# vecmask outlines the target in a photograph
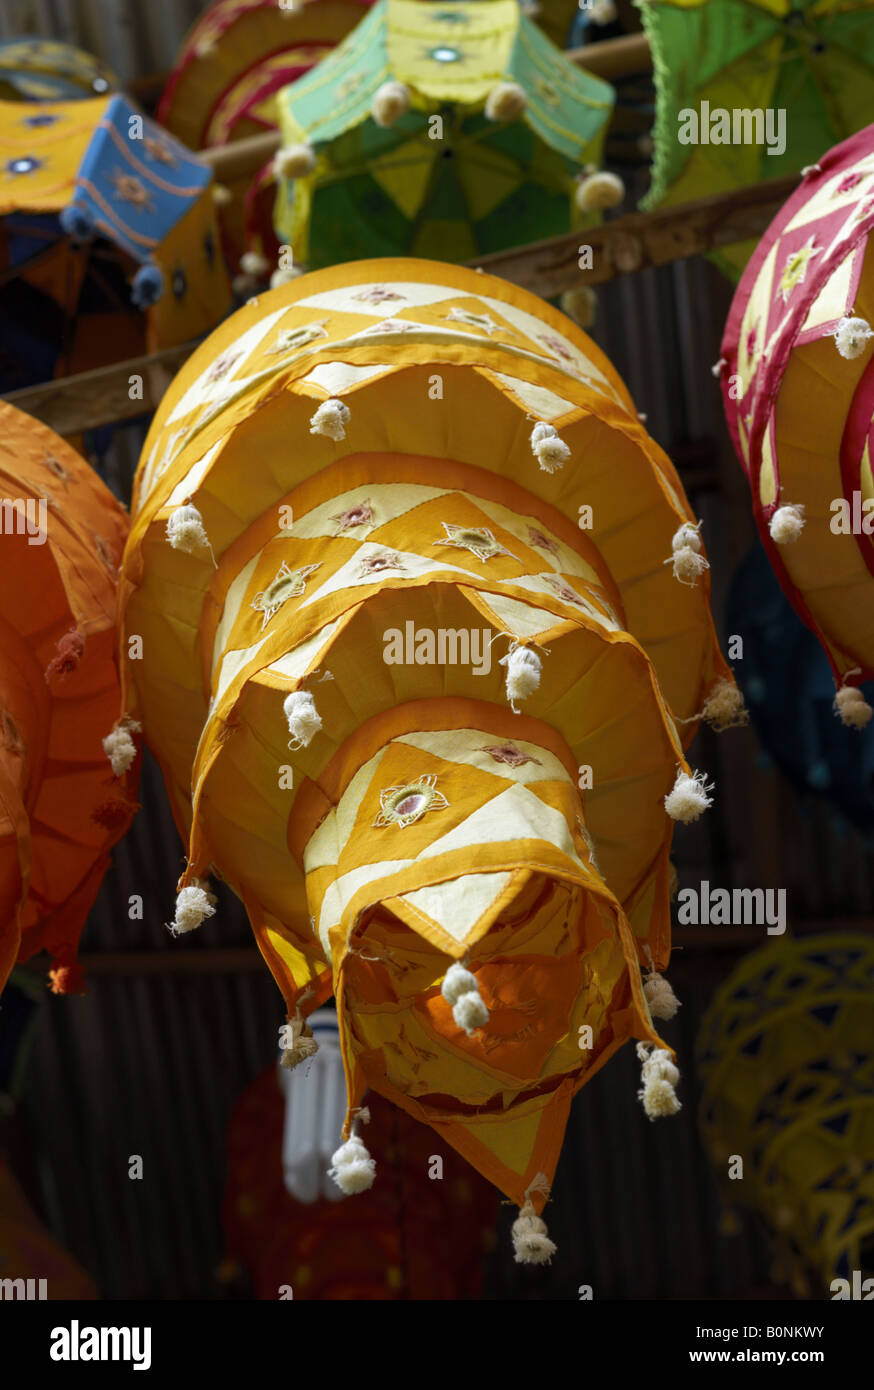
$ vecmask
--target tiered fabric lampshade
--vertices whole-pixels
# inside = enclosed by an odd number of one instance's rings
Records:
[[[109,851],[127,827],[135,810],[136,769],[130,766],[114,779],[101,745],[117,714],[119,695],[115,621],[117,572],[127,531],[127,515],[89,466],[51,430],[6,404],[0,404],[0,483],[2,519],[0,579],[0,865],[0,990],[14,964],[45,949],[55,958],[51,981],[56,992],[70,992],[81,985],[75,959],[79,936],[109,862]]]
[[[703,549],[674,469],[646,433],[615,370],[574,324],[532,296],[492,277],[427,262],[377,260],[305,276],[244,308],[194,355],[163,400],[140,463],[122,581],[125,634],[143,637],[143,661],[128,662],[124,714],[140,720],[161,763],[189,856],[174,923],[183,932],[213,913],[206,877],[218,872],[244,900],[260,946],[293,1013],[336,994],[349,1093],[348,1134],[368,1086],[426,1121],[514,1200],[540,1206],[557,1157],[571,1095],[631,1036],[668,1056],[651,1021],[640,972],[668,963],[670,818],[696,819],[710,799],[682,756],[704,710],[721,726],[737,718],[737,694],[713,638]]]
[[[874,551],[869,513],[874,492],[871,452],[874,385],[874,257],[869,236],[874,220],[874,125],[823,155],[778,215],[759,244],[735,296],[724,337],[720,367],[727,418],[738,454],[749,476],[760,534],[779,580],[798,613],[824,644],[838,685],[838,709],[845,721],[862,725],[872,714],[855,687],[874,676]]]
[[[485,1256],[493,1245],[498,1203],[496,1193],[450,1150],[443,1149],[431,1131],[377,1096],[371,1097],[368,1140],[385,1179],[355,1198],[320,1197],[304,1204],[282,1185],[283,1100],[273,1067],[253,1081],[237,1102],[229,1127],[228,1174],[223,1213],[227,1258],[247,1270],[255,1296],[265,1300],[454,1300],[479,1297]],[[317,1079],[302,1074],[302,1084]],[[291,1073],[292,1081],[306,1068]]]
[[[193,158],[186,148],[137,111],[122,95],[88,100],[38,103],[0,102],[0,272],[4,278],[0,311],[0,389],[9,390],[184,342],[209,331],[231,307],[230,287],[219,244],[209,170]]]
[[[276,93],[311,70],[361,19],[372,0],[299,0],[295,4],[271,0],[217,0],[203,12],[186,38],[158,108],[157,118],[192,150],[224,145],[277,127]],[[228,259],[236,267],[248,239],[257,239],[263,248],[273,252],[272,210],[275,194],[271,159],[254,179],[247,173],[224,182],[229,197],[220,212]]]
[[[724,1181],[726,1199],[747,1203],[768,1222],[778,1253],[777,1277],[792,1283],[800,1296],[828,1297],[832,1278],[874,1277],[870,1240],[874,1226],[874,1056],[872,1052],[874,942],[861,935],[835,934],[777,941],[745,958],[716,994],[698,1035],[698,1062],[704,1088],[701,1109],[702,1136]],[[742,1181],[736,1167],[737,1156],[743,1160]],[[736,1180],[727,1178],[732,1157]]]

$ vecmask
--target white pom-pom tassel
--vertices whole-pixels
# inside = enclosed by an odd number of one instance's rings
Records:
[[[544,1174],[538,1174],[525,1192],[525,1200],[512,1227],[512,1234],[515,1262],[520,1263],[537,1265],[550,1263],[557,1249],[553,1241],[549,1238],[545,1221],[536,1212],[530,1194],[534,1189],[548,1193],[549,1186]]]
[[[591,286],[581,286],[563,293],[560,300],[560,306],[563,312],[584,329],[592,328],[596,318],[598,301],[596,293]]]
[[[781,545],[792,543],[798,540],[805,523],[803,514],[804,510],[803,504],[788,504],[779,507],[772,515],[769,525],[769,532],[776,544]]]
[[[176,507],[169,517],[166,526],[166,537],[172,547],[188,554],[194,554],[199,550],[207,549],[212,553],[212,548],[205,530],[202,516],[198,509],[189,502]]]
[[[298,1006],[295,1016],[287,1025],[289,1032],[288,1045],[282,1053],[280,1060],[280,1065],[289,1070],[293,1070],[302,1062],[310,1058],[320,1049]]]
[[[203,921],[215,914],[216,897],[208,891],[203,880],[198,880],[180,890],[177,897],[174,921],[170,925],[170,930],[174,936],[187,933],[199,927]]]
[[[585,213],[617,207],[623,200],[625,195],[625,187],[621,178],[607,171],[597,171],[587,175],[577,185],[575,197],[578,208]]]
[[[665,563],[672,564],[674,577],[680,582],[693,587],[700,577],[710,567],[702,552],[702,546],[699,532],[700,526],[685,521],[672,536],[672,555]]]
[[[309,143],[299,143],[281,147],[274,158],[274,172],[280,176],[289,179],[295,179],[304,177],[312,172],[316,164],[316,152]]]
[[[303,272],[300,266],[295,264],[285,267],[280,267],[272,273],[270,280],[270,289],[276,289],[289,283],[300,276]]]
[[[233,200],[233,195],[230,189],[226,185],[220,184],[212,184],[212,194],[213,200],[216,206],[221,207],[229,205]]]
[[[293,750],[308,746],[312,739],[322,729],[322,721],[317,711],[312,694],[307,691],[295,691],[288,695],[284,701],[283,708],[288,724],[288,728],[292,737],[288,745]]]
[[[260,253],[251,250],[244,253],[240,259],[240,268],[245,276],[257,280],[265,278],[271,266],[270,261]]]
[[[861,692],[857,687],[845,686],[837,692],[834,702],[834,708],[837,715],[845,726],[860,729],[864,728],[870,721],[874,715],[874,711]]]
[[[111,732],[102,741],[102,746],[110,762],[113,774],[117,777],[123,776],[135,761],[137,750],[130,733],[140,731],[141,725],[132,719],[124,718],[115,724]]]
[[[680,770],[676,779],[673,789],[664,799],[665,808],[671,819],[687,824],[697,821],[705,810],[712,805],[712,799],[708,793],[713,790],[713,785],[706,782],[704,774],[696,772],[690,776]]]
[[[341,400],[336,398],[330,398],[320,405],[310,420],[310,433],[314,435],[320,435],[328,437],[337,442],[345,440],[345,428],[349,421],[350,415],[349,407]]]
[[[617,12],[614,0],[591,0],[588,10],[588,18],[595,24],[599,26],[607,25],[616,19]]]
[[[530,441],[533,454],[537,458],[542,470],[552,473],[560,469],[570,456],[570,447],[561,440],[553,426],[542,421],[535,424],[531,432]]]
[[[410,109],[411,101],[410,89],[402,82],[391,80],[382,84],[375,93],[371,108],[371,115],[376,124],[384,128],[390,127]]]
[[[637,1095],[649,1120],[676,1114],[682,1108],[674,1090],[681,1076],[672,1061],[670,1052],[666,1049],[655,1048],[652,1044],[638,1042],[637,1055],[642,1063],[641,1078],[642,1086]]]
[[[525,90],[516,82],[500,82],[490,91],[485,106],[485,114],[488,119],[497,122],[508,122],[516,119],[522,115],[527,105]]]
[[[681,1005],[667,979],[653,969],[648,975],[644,983],[644,992],[652,1017],[662,1020],[668,1021],[674,1018]]]
[[[717,731],[723,731],[729,728],[743,726],[749,722],[749,714],[744,704],[743,694],[732,680],[722,679],[712,687],[704,703],[702,714],[704,719]]]
[[[508,700],[514,712],[518,712],[515,702],[526,698],[536,691],[540,683],[542,663],[538,654],[528,647],[522,646],[514,641],[505,657],[501,658],[499,664],[507,666],[506,681],[506,691]]]
[[[672,550],[675,554],[679,550],[690,548],[697,553],[701,552],[702,546],[699,532],[701,523],[695,525],[685,521],[677,530],[672,537]]]
[[[442,996],[453,1008],[453,1020],[469,1036],[488,1022],[490,1014],[481,997],[476,976],[457,961],[451,965],[445,976],[441,989]]]
[[[874,331],[866,320],[859,317],[844,317],[840,320],[833,336],[839,352],[843,358],[852,360],[859,357],[864,352],[868,342],[874,335]]]
[[[372,1188],[376,1174],[376,1164],[359,1135],[353,1133],[349,1139],[336,1150],[332,1157],[332,1166],[327,1172],[344,1194],[353,1195]]]

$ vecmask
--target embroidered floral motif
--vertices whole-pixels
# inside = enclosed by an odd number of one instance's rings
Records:
[[[756,347],[757,341],[757,330],[754,325],[748,332],[746,337],[745,346],[747,360],[752,357]]]
[[[373,511],[368,499],[361,502],[330,518],[335,524],[335,535],[339,535],[345,531],[367,524],[372,524],[374,519]]]
[[[23,118],[21,124],[32,128],[47,127],[56,123],[61,118],[57,115],[48,113],[39,113]]]
[[[359,73],[357,74],[352,74],[343,81],[338,88],[338,93],[341,97],[354,94],[361,87],[363,79],[363,75]]]
[[[274,355],[292,351],[318,338],[328,336],[325,327],[326,320],[321,320],[293,330],[285,329],[278,333],[273,347],[266,350],[266,355]]]
[[[538,78],[536,82],[536,87],[538,92],[549,104],[554,106],[559,104],[560,100],[560,96],[554,85],[544,78]]]
[[[205,384],[213,384],[228,374],[244,355],[240,350],[224,352],[214,361],[204,378]]]
[[[131,203],[139,211],[146,210],[150,212],[154,212],[154,201],[149,191],[138,178],[121,170],[117,169],[112,176],[112,181],[116,197],[122,201]]]
[[[822,248],[816,247],[815,238],[812,234],[806,243],[788,256],[784,264],[783,270],[779,284],[779,288],[785,303],[789,298],[794,289],[805,281],[807,273],[808,265],[812,258],[821,254]]]
[[[857,172],[852,172],[844,175],[839,181],[832,194],[832,198],[850,191],[860,183],[862,176]]]
[[[435,541],[434,545],[444,545],[468,550],[483,562],[498,555],[505,555],[517,559],[497,540],[489,528],[463,527],[443,522],[446,538]]]
[[[177,300],[181,300],[185,295],[187,288],[187,278],[183,269],[177,268],[173,274],[171,283],[173,295]]]
[[[536,335],[538,341],[544,345],[552,354],[561,358],[566,361],[573,361],[573,354],[568,349],[567,345],[560,339],[553,335],[547,334]]]
[[[399,555],[394,552],[386,550],[368,556],[363,559],[359,568],[359,576],[366,576],[392,569],[403,572],[405,567]]]
[[[546,582],[563,602],[580,605],[582,601],[579,594],[562,580],[560,576],[550,575],[543,576]]]
[[[551,538],[546,535],[541,531],[529,524],[528,529],[528,533],[529,544],[534,547],[540,548],[554,555],[558,555],[559,549],[558,544]]]
[[[50,450],[46,450],[40,462],[47,469],[61,482],[67,491],[71,477],[61,462]]]
[[[429,811],[445,809],[450,805],[443,794],[436,789],[437,775],[432,773],[405,784],[384,789],[380,793],[380,812],[373,824],[375,828],[394,824],[402,828],[417,822]]]
[[[487,752],[494,761],[513,767],[520,767],[528,763],[533,763],[537,765],[542,765],[541,761],[524,752],[513,743],[509,741],[503,744],[482,746],[479,751]]]
[[[443,316],[448,321],[456,322],[477,328],[489,335],[494,332],[499,330],[501,326],[494,321],[489,314],[478,315],[469,310],[453,306],[449,313]]]
[[[283,561],[274,579],[267,589],[257,593],[250,604],[253,609],[262,613],[262,632],[274,615],[289,598],[298,597],[305,592],[307,577],[320,567],[320,563],[303,566],[295,570],[290,569]]]
[[[369,286],[364,290],[352,296],[355,301],[372,304],[378,304],[390,301],[399,301],[405,299],[403,295],[385,285],[378,284]]]
[[[389,318],[382,321],[365,329],[360,336],[372,336],[400,332],[407,332],[417,326],[411,322]]]
[[[149,157],[160,163],[173,167],[178,166],[178,160],[175,154],[165,142],[153,136],[145,136],[142,142],[145,151]]]
[[[109,573],[115,575],[117,568],[114,555],[109,544],[104,537],[93,531],[91,533],[97,555]]]

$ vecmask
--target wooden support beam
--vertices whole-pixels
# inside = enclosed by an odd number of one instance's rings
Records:
[[[652,266],[662,265],[761,236],[783,203],[797,187],[800,173],[648,213],[634,212],[586,230],[479,258],[475,264],[490,273],[504,278],[548,299],[583,284],[595,285]],[[592,270],[579,269],[580,246],[592,247]]]
[[[19,390],[3,397],[7,402],[44,422],[62,436],[68,437],[86,430],[153,413],[174,376],[198,345],[198,340],[186,344],[90,371]],[[131,398],[131,376],[142,377],[142,395]]]
[[[634,212],[590,229],[484,257],[469,263],[549,299],[580,285],[604,283],[619,276],[701,254],[715,248],[760,236],[799,180],[795,175],[649,213]],[[170,380],[198,344],[193,343],[15,392],[5,399],[40,419],[64,436],[154,411]],[[130,400],[129,377],[135,373],[143,376],[143,400]],[[592,246],[593,269],[579,269],[579,246]]]
[[[566,51],[566,56],[579,66],[604,79],[608,80],[650,71],[652,67],[652,58],[648,38],[642,31],[603,41]]]

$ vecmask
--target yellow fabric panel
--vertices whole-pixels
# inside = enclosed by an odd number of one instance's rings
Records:
[[[440,4],[437,8],[441,14],[459,14],[464,21],[465,61],[438,63],[428,56],[433,48],[452,46],[454,27],[433,17],[417,0],[388,0],[386,40],[389,68],[426,100],[459,102],[472,104],[484,100],[493,86],[504,77],[518,29],[518,6],[515,0],[490,0],[487,5]]]
[[[102,97],[91,100],[49,103],[44,110],[63,119],[54,126],[21,128],[24,118],[41,112],[39,104],[0,101],[0,216],[15,210],[56,211],[64,207],[71,199],[79,166],[112,97]],[[39,160],[39,166],[27,174],[17,175],[8,167],[10,162],[26,156]]]

